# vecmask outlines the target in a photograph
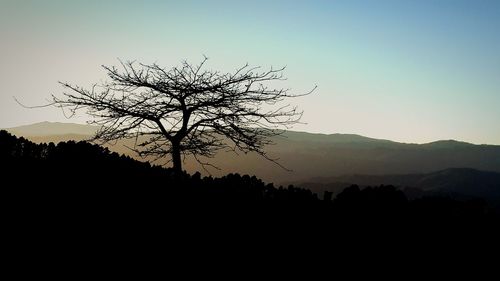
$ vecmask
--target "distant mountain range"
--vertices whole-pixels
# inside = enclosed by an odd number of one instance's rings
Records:
[[[43,137],[47,136],[68,135],[80,135],[84,136],[93,135],[97,131],[98,127],[87,125],[70,123],[50,122],[41,122],[39,123],[4,129],[17,136],[32,137]]]
[[[467,168],[453,168],[430,173],[418,174],[394,175],[347,175],[335,177],[312,178],[308,181],[293,183],[309,189],[321,195],[325,191],[329,191],[335,194],[339,193],[347,186],[355,184],[361,186],[395,185],[405,191],[409,197],[418,197],[426,195],[442,195],[455,197],[474,198],[487,198],[494,201],[500,201],[500,173],[494,172],[488,172]]]
[[[440,141],[424,144],[410,144],[370,138],[349,134],[316,134],[301,132],[287,131],[281,136],[275,138],[276,145],[268,146],[266,149],[271,157],[275,158],[292,172],[285,171],[276,165],[252,153],[237,155],[231,152],[220,152],[211,162],[222,170],[208,169],[212,174],[217,176],[233,172],[255,175],[269,182],[281,183],[294,182],[314,182],[318,184],[330,183],[325,178],[339,182],[339,181],[352,182],[346,175],[373,175],[369,182],[380,182],[407,185],[424,182],[424,175],[430,176],[434,171],[460,171],[448,168],[465,168],[495,172],[500,172],[500,145],[478,145],[451,140]],[[96,127],[75,124],[44,122],[30,125],[6,129],[17,136],[24,136],[36,142],[53,142],[72,139],[78,140],[87,139],[96,131]],[[134,156],[124,145],[133,145],[132,141],[124,141],[111,146],[110,149]],[[205,173],[201,166],[188,157],[184,167],[190,172],[198,171]],[[391,182],[386,181],[387,178],[376,178],[376,176],[391,177]],[[398,175],[404,175],[402,179],[398,179]],[[430,177],[437,180],[439,176]],[[321,177],[323,181],[315,181]],[[413,183],[409,178],[415,178]]]

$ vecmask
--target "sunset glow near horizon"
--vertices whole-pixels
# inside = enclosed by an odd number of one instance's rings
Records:
[[[318,86],[314,94],[289,101],[305,111],[302,121],[308,124],[294,126],[293,130],[321,133],[351,133],[403,142],[421,143],[444,139],[454,139],[476,143],[500,144],[500,1],[467,0],[415,1],[212,1],[18,1],[0,0],[0,129],[44,121],[84,123],[84,115],[69,120],[55,108],[26,109],[14,102],[13,95],[27,105],[44,104],[51,94],[59,95],[63,90],[57,82],[63,81],[88,87],[107,78],[100,65],[119,65],[117,58],[157,64],[167,67],[178,65],[183,59],[197,64],[205,55],[209,57],[208,67],[229,72],[247,63],[265,68],[286,66],[284,87],[291,88],[293,93],[304,93]]]

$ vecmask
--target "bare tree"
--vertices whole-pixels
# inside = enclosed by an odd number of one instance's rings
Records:
[[[157,160],[170,154],[175,172],[182,172],[182,156],[192,155],[203,166],[211,164],[202,162],[200,156],[212,158],[217,150],[225,148],[245,152],[253,151],[276,163],[275,159],[268,157],[262,147],[272,143],[269,137],[277,135],[300,120],[303,113],[288,104],[280,105],[283,100],[308,94],[314,91],[299,95],[290,94],[288,89],[276,89],[267,85],[278,80],[284,80],[283,73],[284,68],[261,71],[259,67],[251,67],[247,64],[231,73],[227,73],[206,69],[205,65],[207,58],[205,57],[200,64],[194,65],[184,61],[180,66],[166,69],[156,64],[149,65],[133,62],[121,62],[121,68],[103,66],[111,80],[86,89],[78,86],[60,82],[66,88],[70,90],[60,97],[52,96],[54,105],[74,114],[78,109],[85,109],[93,119],[90,123],[99,125],[101,129],[95,134],[94,139],[106,142],[122,139],[136,138],[136,145],[132,148],[141,156],[154,156]]]

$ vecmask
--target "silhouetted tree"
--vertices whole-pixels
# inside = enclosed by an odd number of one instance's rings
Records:
[[[69,110],[73,114],[80,109],[86,109],[88,114],[94,118],[93,124],[101,126],[94,139],[106,142],[126,138],[136,138],[136,144],[133,149],[142,156],[152,156],[158,159],[170,154],[174,170],[178,172],[182,171],[182,155],[193,155],[198,162],[204,166],[211,164],[200,161],[199,156],[212,157],[217,150],[227,148],[236,151],[248,152],[253,151],[272,161],[263,150],[264,146],[271,143],[269,137],[277,135],[299,121],[302,113],[289,105],[279,105],[284,99],[306,95],[313,91],[300,95],[290,94],[288,89],[277,89],[268,85],[280,80],[284,80],[282,73],[284,68],[259,71],[260,67],[251,67],[247,64],[231,73],[224,73],[204,68],[207,58],[195,66],[185,61],[178,67],[166,69],[156,64],[149,65],[132,62],[121,63],[121,68],[103,66],[111,80],[88,89],[66,83],[60,83],[72,92],[59,97],[53,96],[54,106]]]

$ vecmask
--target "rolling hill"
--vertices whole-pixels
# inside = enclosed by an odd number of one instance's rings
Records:
[[[475,169],[465,168],[451,168],[435,172],[418,174],[394,175],[347,175],[335,177],[313,178],[307,181],[293,183],[307,188],[319,194],[328,191],[338,194],[346,187],[354,184],[362,186],[395,185],[399,187],[405,191],[409,197],[419,197],[423,195],[443,195],[455,197],[464,197],[487,198],[493,201],[500,201],[500,173],[481,171]]]
[[[287,131],[281,136],[274,138],[276,144],[265,148],[271,157],[275,158],[293,172],[286,171],[255,154],[237,154],[221,151],[211,162],[221,169],[208,169],[211,174],[218,176],[233,172],[255,175],[265,181],[278,183],[297,182],[306,182],[318,177],[339,177],[345,175],[361,174],[370,175],[392,175],[425,174],[452,168],[468,168],[487,171],[500,172],[500,146],[494,145],[478,145],[450,140],[440,141],[424,144],[410,144],[370,138],[351,134],[314,134],[302,132]],[[85,125],[43,122],[32,125],[6,129],[17,136],[23,136],[36,142],[55,142],[63,140],[74,139],[78,140],[87,139],[97,128]],[[112,150],[130,155],[135,156],[125,145],[132,146],[134,141],[123,141],[109,146]],[[192,159],[187,157],[184,168],[190,172],[199,171],[206,174],[201,166]]]
[[[17,136],[32,137],[40,137],[51,136],[66,135],[70,134],[75,135],[81,135],[86,136],[94,134],[97,131],[98,127],[87,125],[70,123],[50,122],[41,122],[39,123],[4,129]]]

